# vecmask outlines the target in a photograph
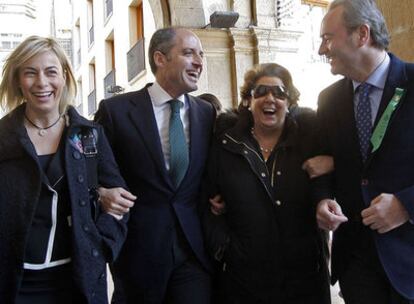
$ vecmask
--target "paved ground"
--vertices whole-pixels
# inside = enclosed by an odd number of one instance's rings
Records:
[[[339,288],[337,283],[336,285],[331,288],[331,290],[332,304],[344,304],[344,302],[340,296],[338,295],[339,291]],[[108,271],[108,294],[109,300],[113,290],[113,286],[112,279],[110,275],[109,268]]]

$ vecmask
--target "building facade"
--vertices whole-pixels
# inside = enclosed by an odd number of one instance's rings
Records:
[[[0,0],[0,71],[3,71],[3,63],[6,58],[18,44],[26,38],[31,35],[50,36],[56,38],[64,48],[70,58],[72,59],[72,40],[71,27],[72,23],[71,6],[71,0]],[[3,111],[0,108],[0,117]]]
[[[78,109],[85,115],[93,115],[100,100],[114,94],[138,89],[154,79],[149,67],[147,55],[149,40],[155,30],[167,26],[182,26],[193,30],[201,39],[205,53],[204,69],[200,81],[199,89],[195,94],[207,92],[215,94],[227,108],[236,106],[238,102],[238,91],[243,81],[243,75],[247,69],[260,62],[276,62],[285,66],[292,72],[296,84],[302,92],[304,104],[312,107],[316,105],[317,92],[333,80],[328,67],[317,53],[319,42],[319,26],[328,2],[323,0],[306,1],[302,0],[156,0],[127,0],[123,1],[101,0],[73,0],[73,40],[75,63],[75,72],[81,93],[77,102]],[[239,13],[238,23],[229,28],[212,28],[210,22],[210,15],[217,11],[228,11]],[[315,72],[319,80],[315,88]]]

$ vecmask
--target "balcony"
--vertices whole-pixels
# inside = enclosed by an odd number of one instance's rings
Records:
[[[93,44],[94,40],[94,27],[93,24],[89,30],[89,34],[88,36],[89,42],[89,46],[91,46]]]
[[[115,70],[112,70],[105,76],[104,81],[104,97],[107,98],[113,96],[113,93],[108,92],[114,85],[115,87]]]
[[[128,81],[130,81],[135,77],[142,71],[145,70],[145,58],[144,39],[139,39],[136,44],[128,51],[127,56],[128,77]]]
[[[111,0],[105,0],[105,19],[108,19],[109,16],[112,15],[113,9],[113,1]]]
[[[94,89],[88,96],[88,115],[93,115],[96,111],[96,90]]]

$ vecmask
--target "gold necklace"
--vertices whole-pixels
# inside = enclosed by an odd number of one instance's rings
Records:
[[[57,124],[62,116],[60,114],[57,120],[50,125],[46,127],[40,127],[30,120],[26,114],[26,112],[24,115],[27,121],[38,130],[38,135],[43,137],[46,134],[47,130],[51,128]]]
[[[261,146],[259,141],[257,137],[254,132],[254,128],[252,126],[251,131],[251,133],[254,138],[255,138],[259,145],[259,147],[261,151],[262,152],[267,153],[271,153],[273,151],[273,147],[271,148],[265,148],[262,146]]]

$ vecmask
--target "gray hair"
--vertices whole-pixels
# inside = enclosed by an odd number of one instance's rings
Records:
[[[341,6],[344,8],[343,17],[345,27],[351,32],[361,25],[365,24],[369,25],[374,46],[383,49],[387,49],[389,45],[390,39],[389,33],[383,15],[376,4],[375,0],[334,0],[329,7],[329,11],[330,11],[337,7]]]

